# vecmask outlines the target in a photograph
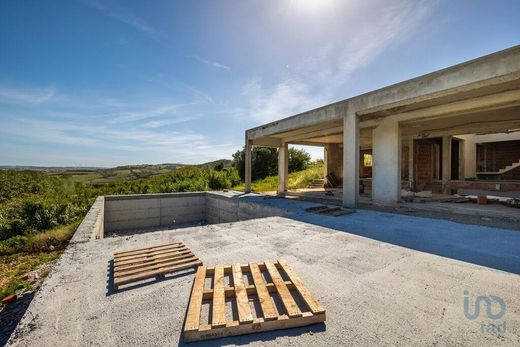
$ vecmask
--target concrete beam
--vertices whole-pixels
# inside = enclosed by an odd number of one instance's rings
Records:
[[[290,142],[290,144],[295,145],[309,146],[322,147],[326,144],[322,142],[318,142],[302,141],[293,141],[295,142]]]
[[[361,115],[382,111],[394,106],[394,113],[405,105],[414,104],[427,101],[431,106],[437,98],[441,104],[456,99],[456,94],[467,93],[474,91],[480,96],[485,95],[487,86],[492,86],[492,90],[497,91],[501,89],[501,85],[511,84],[520,79],[520,45],[425,75],[335,103],[248,130],[247,131],[251,139],[259,138],[300,128],[342,119],[347,109],[356,108]],[[364,105],[359,109],[357,105]]]
[[[285,137],[282,139],[286,142],[291,142],[295,141],[304,140],[326,136],[338,134],[342,133],[343,129],[343,125],[335,127],[306,132],[292,136]]]
[[[467,114],[518,106],[520,105],[520,89],[518,89],[476,98],[463,100],[454,102],[402,113],[392,116],[405,124],[402,125],[411,125],[429,120],[440,119],[444,117],[450,117]]]
[[[372,199],[375,204],[385,204],[398,202],[400,200],[401,182],[401,139],[399,125],[397,121],[390,119],[384,119],[378,127],[373,130],[373,162]]]
[[[515,129],[520,128],[520,119],[516,120],[511,120],[505,121],[495,120],[491,120],[484,122],[477,122],[469,124],[463,124],[439,130],[435,130],[425,129],[413,135],[416,139],[438,137],[446,135],[462,135],[471,134],[494,133],[507,133],[511,129]],[[402,130],[403,134],[406,131]],[[406,132],[409,136],[408,130]]]
[[[251,144],[255,146],[262,147],[269,147],[276,148],[280,147],[282,142],[279,138],[259,138],[261,139],[256,139],[251,141]]]
[[[343,206],[354,208],[358,206],[359,198],[359,127],[359,120],[354,110],[348,110],[344,117],[343,136]]]

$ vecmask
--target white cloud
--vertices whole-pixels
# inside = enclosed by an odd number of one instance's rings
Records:
[[[193,57],[197,60],[202,63],[219,69],[230,70],[230,67],[217,62],[206,59],[201,57],[197,55],[193,55]]]
[[[21,104],[40,104],[46,102],[50,100],[55,96],[56,92],[54,87],[45,88],[41,89],[20,89],[0,86],[0,102],[14,103]]]
[[[416,2],[402,1],[385,4],[384,8],[379,8],[368,1],[364,6],[374,7],[369,11],[364,11],[370,15],[361,23],[346,21],[344,30],[340,34],[336,33],[320,46],[314,47],[314,55],[302,57],[294,68],[287,69],[275,83],[263,83],[257,76],[250,79],[242,86],[242,93],[246,100],[246,105],[238,108],[234,112],[237,116],[250,119],[257,123],[265,123],[324,105],[335,100],[348,97],[340,92],[348,82],[349,76],[354,72],[368,65],[386,49],[407,39],[429,15],[434,4],[424,1]]]
[[[126,112],[122,113],[116,117],[111,121],[114,123],[127,122],[131,122],[151,118],[168,115],[174,115],[176,111],[185,106],[190,104],[168,104],[170,105],[165,105],[154,108],[146,111]]]
[[[184,131],[174,130],[162,131],[153,127],[116,127],[111,124],[83,124],[79,118],[77,122],[67,121],[40,120],[28,117],[11,117],[4,120],[4,126],[0,127],[0,134],[28,140],[32,142],[46,144],[57,144],[71,146],[78,146],[96,153],[119,151],[127,153],[130,157],[139,158],[153,156],[162,158],[161,162],[172,161],[183,161],[200,162],[230,157],[236,149],[236,145],[228,144],[214,143],[203,134],[193,131]],[[118,164],[115,158],[114,165]]]
[[[147,128],[158,128],[171,125],[187,122],[201,118],[197,116],[186,116],[184,117],[179,117],[175,119],[167,119],[151,121],[145,123],[141,125],[142,127]]]
[[[124,7],[94,0],[84,0],[83,2],[88,6],[95,9],[99,11],[104,15],[111,18],[115,19],[120,22],[130,26],[138,30],[147,34],[152,35],[156,34],[156,30],[147,23],[142,19],[132,13]]]

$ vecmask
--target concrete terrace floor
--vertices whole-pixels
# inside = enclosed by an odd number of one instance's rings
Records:
[[[121,346],[126,345],[183,345],[181,333],[194,277],[193,273],[135,286],[113,293],[109,283],[109,264],[115,251],[181,240],[207,265],[239,263],[279,259],[286,259],[328,311],[326,324],[212,340],[188,345],[292,345],[296,346],[373,345],[520,345],[520,232],[364,210],[358,210],[355,214],[338,217],[321,216],[304,212],[304,208],[317,204],[249,195],[239,198],[288,210],[288,216],[151,232],[71,244],[35,298],[9,343],[16,346],[89,345]],[[486,318],[484,308],[479,319],[469,321],[464,315],[464,291],[469,292],[472,304],[477,295],[495,295],[503,299],[507,306],[505,316],[499,322],[506,321],[506,333],[499,335],[481,332],[481,322],[497,323]]]

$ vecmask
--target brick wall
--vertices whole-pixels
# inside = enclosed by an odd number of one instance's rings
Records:
[[[408,179],[409,173],[409,157],[410,153],[409,148],[408,146],[404,147],[403,148],[401,158],[401,178],[404,179]]]
[[[480,144],[478,147],[478,151],[477,155],[478,159],[478,169],[483,171],[494,172],[498,171],[520,160],[520,140],[510,141],[496,142]],[[514,169],[502,175],[501,179],[520,179],[520,170]]]
[[[416,160],[417,176],[417,180],[419,184],[427,183],[432,179],[433,167],[432,167],[434,151],[433,146],[431,143],[423,141],[416,141],[415,145],[417,153]]]
[[[520,182],[504,182],[496,181],[492,182],[480,181],[449,181],[445,186],[445,191],[457,191],[458,188],[466,189],[489,190],[496,190],[496,185],[500,183],[500,191],[520,191]]]

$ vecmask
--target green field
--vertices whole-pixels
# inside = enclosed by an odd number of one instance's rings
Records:
[[[108,169],[80,169],[70,168],[62,170],[54,168],[45,171],[31,170],[0,170],[0,298],[24,290],[31,290],[34,284],[28,278],[27,273],[38,272],[40,277],[46,275],[49,263],[57,259],[97,196],[104,195],[158,193],[217,190],[226,189],[244,190],[238,171],[227,161],[219,161],[196,166],[176,164],[144,165],[119,167]],[[306,169],[290,173],[288,179],[288,189],[304,188],[314,179],[323,177],[323,163],[305,164]],[[276,191],[278,182],[277,176],[270,176],[253,182],[252,189],[257,192]]]
[[[306,188],[312,180],[316,179],[323,178],[324,174],[324,168],[322,163],[318,164],[311,164],[304,170],[291,173],[288,176],[288,189],[297,189]],[[277,190],[278,182],[278,176],[270,176],[260,180],[252,181],[252,192],[269,192]],[[244,185],[242,182],[240,185],[233,187],[233,189],[243,191],[244,189]]]

